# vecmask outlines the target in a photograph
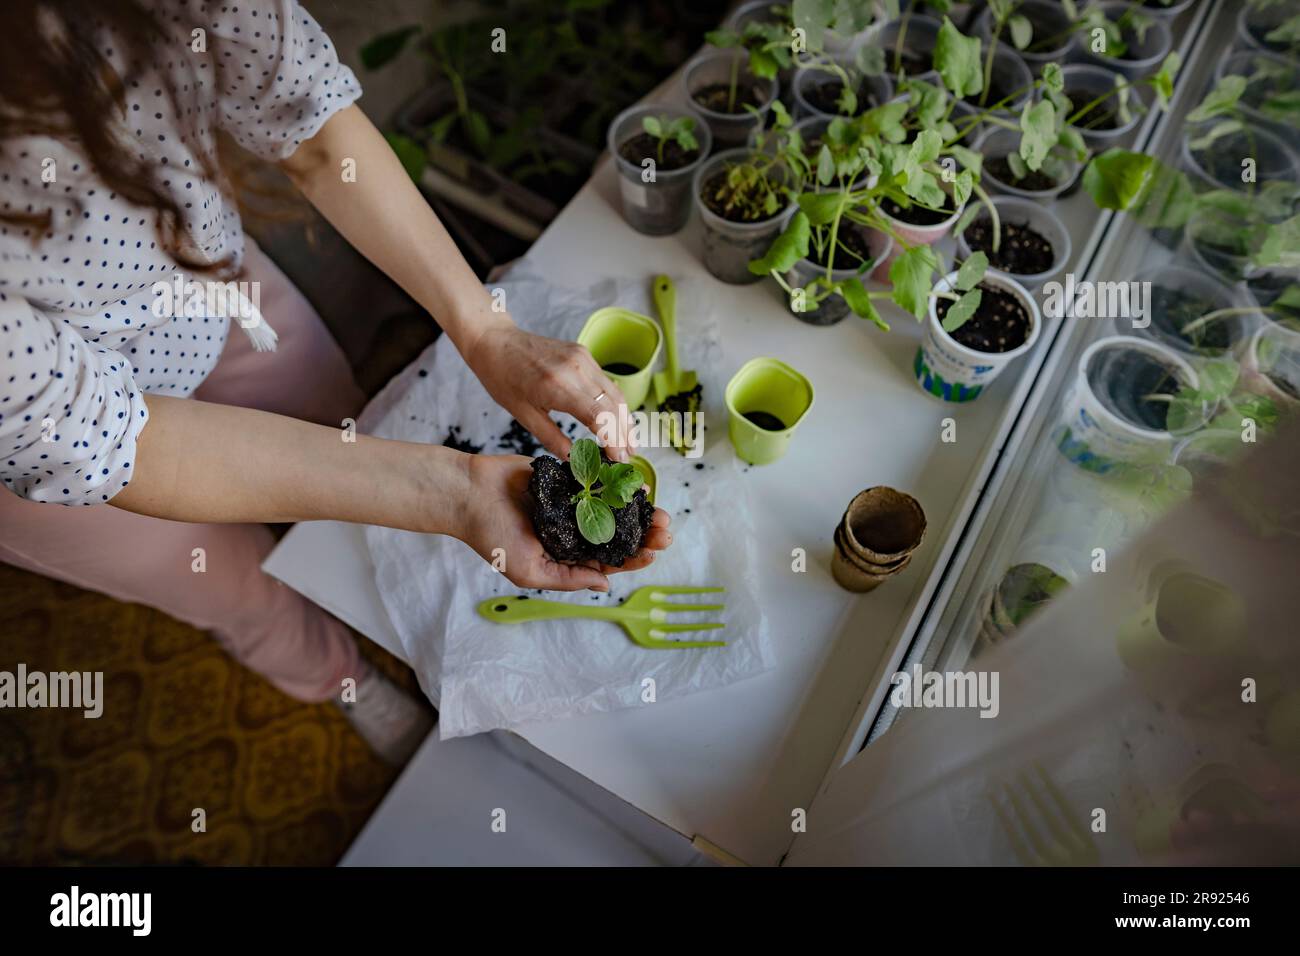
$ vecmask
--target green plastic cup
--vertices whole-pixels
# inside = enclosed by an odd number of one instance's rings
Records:
[[[636,410],[643,405],[648,394],[654,371],[662,346],[662,332],[655,319],[618,307],[607,307],[598,310],[589,317],[576,341],[587,348],[606,374],[621,390],[629,410]],[[624,373],[610,370],[611,365],[635,370]]]
[[[640,472],[648,489],[647,496],[651,504],[655,503],[657,484],[657,474],[652,464],[644,457],[637,455],[630,456],[629,463],[636,467]]]
[[[739,457],[754,465],[766,464],[779,460],[786,452],[795,429],[813,406],[814,390],[807,378],[781,361],[771,358],[755,358],[746,363],[729,382],[725,391],[725,400],[729,415],[729,437]]]

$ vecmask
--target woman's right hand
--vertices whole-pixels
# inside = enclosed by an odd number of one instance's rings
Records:
[[[557,562],[548,555],[535,534],[529,512],[527,487],[531,473],[530,458],[516,455],[474,455],[468,457],[469,491],[463,527],[457,535],[486,561],[500,567],[503,574],[518,587],[568,591],[587,589],[606,593],[609,589],[608,574],[644,568],[653,562],[656,551],[666,548],[672,541],[667,513],[657,508],[641,549],[620,567]]]

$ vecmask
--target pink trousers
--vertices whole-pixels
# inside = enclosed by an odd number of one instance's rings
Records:
[[[32,502],[0,489],[0,561],[129,602],[147,604],[212,634],[228,653],[294,698],[316,702],[336,695],[345,676],[360,678],[363,666],[354,638],[342,623],[259,568],[276,541],[268,527],[258,524],[193,524],[138,515],[110,506],[70,507]],[[261,310],[280,338],[275,352],[254,352],[242,330],[232,326],[219,363],[193,396],[204,401],[261,409],[336,427],[359,412],[365,400],[343,355],[309,302],[250,239],[246,255],[248,280],[261,282]],[[204,548],[205,571],[198,573],[193,569],[195,548]]]

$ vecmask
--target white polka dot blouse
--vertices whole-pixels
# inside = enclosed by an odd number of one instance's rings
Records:
[[[160,246],[153,209],[137,206],[105,187],[84,152],[48,137],[28,136],[6,141],[0,171],[0,206],[7,212],[52,212],[49,230],[0,223],[0,482],[30,500],[76,505],[103,504],[129,483],[137,438],[149,418],[142,393],[188,397],[216,365],[231,323],[229,310],[188,307],[170,311],[155,307],[160,283],[205,278],[187,274]],[[235,202],[201,172],[200,154],[215,155],[215,131],[224,130],[244,148],[269,162],[287,158],[334,114],[360,97],[360,85],[315,20],[293,0],[223,3],[200,0],[146,0],[175,45],[158,51],[150,71],[127,86],[123,133],[129,145],[158,164],[157,182],[185,213],[189,242],[212,261],[243,258],[243,233]],[[121,73],[127,72],[109,36],[102,38],[103,54]]]

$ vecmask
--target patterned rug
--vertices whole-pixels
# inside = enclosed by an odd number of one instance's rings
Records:
[[[0,670],[13,671],[21,661],[31,670],[104,671],[103,716],[86,720],[79,710],[0,709],[0,864],[81,864],[334,865],[399,773],[376,759],[333,705],[305,705],[291,699],[225,655],[210,637],[151,608],[129,605],[0,564]],[[363,638],[364,655],[396,682],[419,694],[411,671]],[[195,832],[196,808],[204,810],[206,832]]]

